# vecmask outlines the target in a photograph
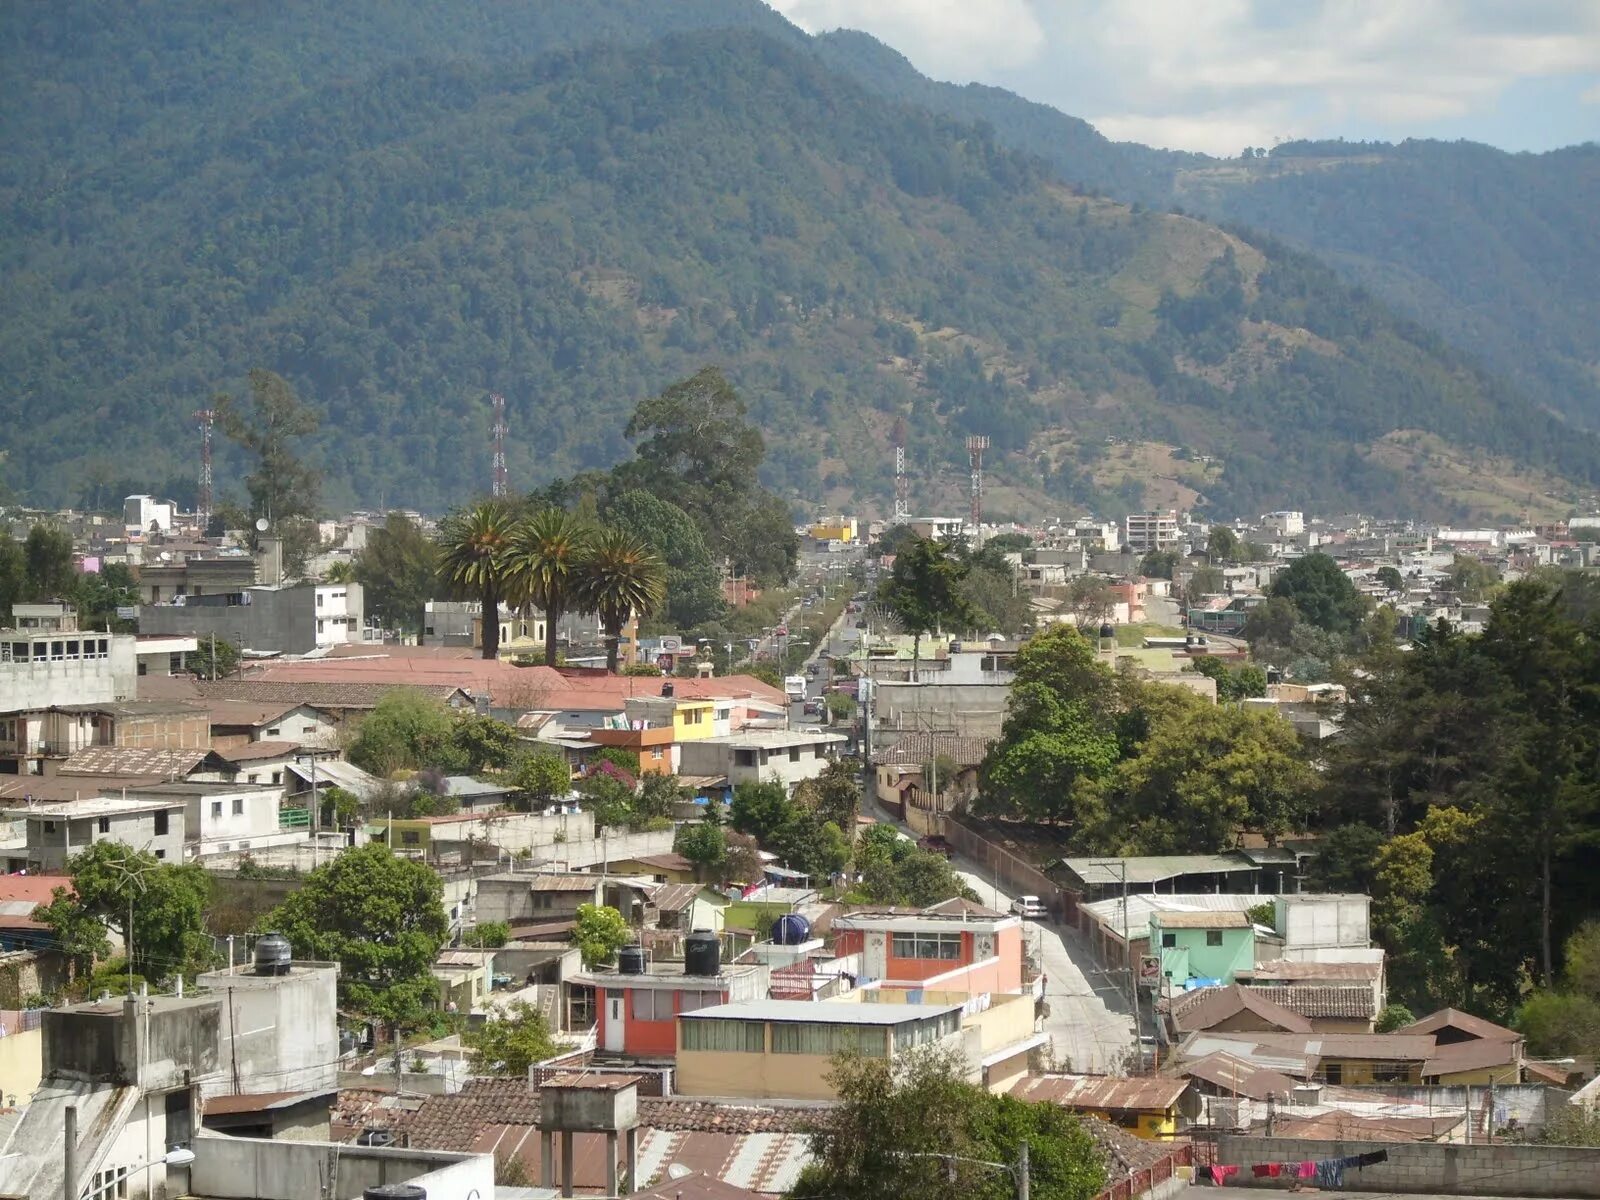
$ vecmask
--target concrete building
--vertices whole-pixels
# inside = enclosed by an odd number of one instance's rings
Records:
[[[679,746],[682,773],[688,776],[724,776],[732,786],[746,782],[780,781],[790,788],[803,781],[817,778],[847,740],[842,734],[780,731],[762,731],[747,729],[735,734],[685,742]]]
[[[837,916],[831,924],[837,956],[860,954],[860,983],[877,981],[883,984],[923,983],[952,991],[961,985],[975,992],[1016,992],[1022,989],[1022,923],[1020,917],[994,912],[957,898],[919,911],[889,912],[865,910]]]
[[[1262,518],[1263,527],[1280,538],[1293,538],[1305,532],[1304,514],[1299,511],[1281,510],[1266,514]]]
[[[339,1036],[336,996],[339,964],[291,960],[266,974],[259,965],[203,973],[195,980],[198,990],[222,998],[227,1025],[222,1032],[228,1052],[226,1069],[199,1080],[202,1099],[242,1092],[327,1094],[336,1091]]]
[[[126,497],[124,504],[124,534],[131,541],[141,541],[152,535],[163,535],[172,533],[177,515],[177,506],[169,501],[160,501],[149,495],[140,494]]]
[[[683,962],[659,962],[646,965],[642,974],[609,968],[588,970],[571,978],[574,986],[590,988],[595,998],[597,1046],[607,1052],[645,1059],[671,1060],[676,1052],[676,1022],[679,1015],[736,1002],[760,1000],[767,995],[769,975],[766,965],[737,965],[718,962],[716,974],[689,974]]]
[[[283,828],[280,824],[280,809],[284,793],[283,786],[243,783],[171,782],[124,789],[128,798],[184,804],[185,858],[202,858],[213,854],[266,849],[271,846],[292,844],[305,839],[306,828]]]
[[[188,657],[197,652],[199,644],[198,639],[190,636],[152,636],[139,636],[136,647],[137,675],[142,676],[173,676],[185,674]]]
[[[159,605],[183,597],[237,593],[260,582],[256,559],[244,552],[203,557],[192,556],[144,562],[137,570],[137,582],[141,605]]]
[[[363,591],[358,583],[253,585],[239,590],[184,596],[172,602],[140,605],[139,615],[140,634],[167,635],[190,635],[203,640],[212,636],[251,650],[287,654],[305,654],[318,649],[363,641]]]
[[[57,873],[63,872],[69,859],[99,841],[113,841],[147,850],[158,859],[176,864],[184,861],[184,802],[179,799],[144,799],[99,796],[70,801],[11,809],[11,818],[25,821],[27,828],[26,853],[29,871]]]
[[[1150,944],[1160,956],[1162,977],[1174,988],[1181,988],[1196,980],[1232,983],[1237,972],[1253,968],[1255,960],[1255,931],[1248,914],[1234,911],[1178,912],[1158,911],[1150,916]]]
[[[1133,553],[1144,554],[1152,551],[1172,549],[1178,544],[1180,528],[1178,515],[1174,510],[1130,513],[1124,519],[1124,546]]]
[[[67,759],[80,751],[94,748],[204,751],[210,742],[205,712],[182,702],[133,700],[58,705],[50,708],[19,711],[0,717],[0,767],[13,774],[40,775],[52,773]]]
[[[136,638],[129,635],[51,631],[0,630],[0,713],[86,703],[133,700],[137,684]]]

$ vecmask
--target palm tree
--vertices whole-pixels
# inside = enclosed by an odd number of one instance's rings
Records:
[[[499,647],[499,604],[509,584],[509,552],[517,521],[511,509],[500,500],[485,500],[466,510],[455,513],[441,523],[439,569],[440,580],[455,594],[480,600],[482,613],[482,656],[486,659],[497,659]]]
[[[582,571],[589,549],[590,536],[588,526],[574,515],[562,509],[551,507],[538,512],[520,525],[513,536],[509,564],[513,584],[518,598],[543,610],[545,617],[545,654],[547,666],[556,666],[557,623],[576,601]]]
[[[655,551],[627,530],[605,526],[594,536],[582,569],[578,597],[583,610],[598,614],[606,634],[607,670],[615,673],[617,666],[621,631],[632,614],[646,615],[660,605],[665,595],[665,563]]]

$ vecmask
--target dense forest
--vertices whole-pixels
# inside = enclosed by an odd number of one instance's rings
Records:
[[[1160,441],[1218,459],[1203,496],[1217,513],[1258,512],[1292,493],[1301,504],[1466,516],[1464,506],[1371,449],[1388,432],[1416,428],[1589,485],[1600,472],[1598,445],[1299,251],[1137,203],[1187,160],[1111,147],[1078,121],[1071,156],[1098,164],[1085,187],[1063,185],[1044,110],[1016,102],[1038,126],[1019,146],[979,103],[931,113],[929,95],[868,90],[838,42],[808,39],[759,4],[505,4],[459,16],[419,2],[237,6],[220,22],[213,5],[128,6],[82,1],[27,10],[7,30],[0,95],[8,113],[0,190],[7,231],[1,244],[0,365],[11,385],[0,407],[14,432],[3,483],[36,502],[83,502],[140,471],[150,487],[185,476],[196,440],[188,414],[257,367],[280,373],[321,417],[315,447],[329,505],[407,503],[439,510],[480,490],[487,475],[488,393],[508,397],[512,481],[523,490],[628,457],[627,414],[669,382],[716,363],[745,397],[766,439],[765,485],[796,502],[888,499],[887,431],[904,416],[920,488],[959,477],[968,433],[991,437],[995,475],[1036,493],[1114,510],[1143,502],[1138,479],[1114,488],[1096,468],[1109,438]]]

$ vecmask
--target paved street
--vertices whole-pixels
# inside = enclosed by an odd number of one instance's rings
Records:
[[[1118,991],[1119,979],[1107,975],[1093,961],[1076,931],[1041,922],[1025,922],[1029,948],[1037,950],[1046,980],[1046,1001],[1050,1010],[1042,1029],[1051,1035],[1054,1057],[1062,1069],[1104,1074],[1120,1068],[1124,1055],[1133,1048],[1133,1025],[1125,1002]],[[971,864],[957,860],[958,871],[985,903],[1001,911],[1007,911],[1014,897],[1000,891],[970,869]]]

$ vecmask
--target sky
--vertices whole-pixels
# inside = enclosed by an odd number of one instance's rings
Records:
[[[1332,137],[1393,141],[1409,137],[1477,140],[1512,151],[1540,151],[1600,138],[1600,0],[769,0],[778,11],[811,33],[841,27],[867,31],[905,55],[923,73],[940,80],[993,84],[1089,121],[1108,137],[1168,148],[1236,156],[1245,146],[1269,147],[1283,140]]]

